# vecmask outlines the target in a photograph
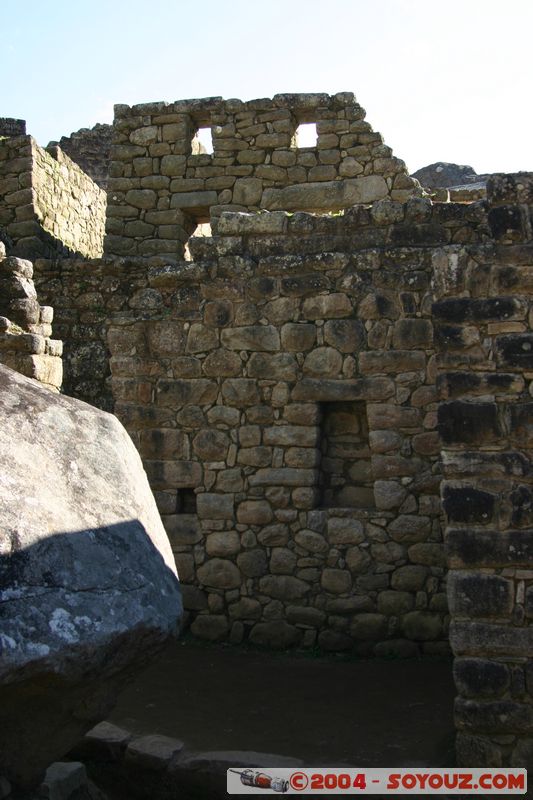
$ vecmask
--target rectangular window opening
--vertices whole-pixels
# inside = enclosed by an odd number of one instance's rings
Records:
[[[189,488],[177,489],[177,514],[197,514],[197,508],[196,495],[194,489]]]
[[[352,401],[350,402],[325,402],[321,404],[322,417],[321,430],[321,465],[320,476],[321,506],[325,508],[374,508],[374,498],[366,407],[364,402]]]
[[[316,123],[311,122],[309,123],[300,123],[296,129],[294,136],[294,147],[299,148],[317,148],[317,128]]]
[[[192,141],[192,155],[207,154],[213,154],[214,150],[213,144],[211,127],[199,127]]]

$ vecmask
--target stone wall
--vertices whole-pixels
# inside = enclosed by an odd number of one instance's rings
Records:
[[[530,677],[531,490],[532,268],[531,175],[519,174],[489,180],[488,202],[453,204],[414,198],[405,203],[383,200],[333,216],[277,212],[220,214],[214,238],[191,239],[192,262],[167,263],[161,258],[116,258],[89,262],[37,262],[40,291],[58,305],[58,322],[74,364],[86,357],[85,385],[80,371],[79,392],[113,405],[140,450],[179,565],[192,632],[201,637],[282,647],[293,645],[370,654],[443,653],[447,646],[446,581],[453,620],[450,639],[456,658],[458,757],[464,765],[527,766],[531,760]],[[100,369],[92,370],[88,340],[100,355]],[[446,547],[441,532],[441,506],[447,514]]]
[[[22,374],[38,380],[56,393],[62,385],[62,342],[51,339],[52,331],[53,309],[49,306],[40,306],[37,297],[33,281],[33,268],[31,262],[14,257],[6,257],[4,248],[0,244],[0,362]]]
[[[106,200],[105,193],[67,156],[58,147],[40,148],[31,136],[20,136],[0,140],[0,225],[11,244],[11,253],[26,258],[62,256],[72,254],[78,254],[88,257],[96,257],[102,254],[105,219]]]
[[[91,264],[38,262],[40,292],[55,299],[60,335],[68,342],[65,384],[86,399],[110,402],[139,447],[176,554],[193,631],[200,636],[283,646],[295,643],[335,650],[355,647],[359,653],[405,654],[442,652],[447,646],[444,554],[440,527],[439,446],[436,430],[435,349],[431,311],[433,274],[464,268],[469,249],[491,239],[484,207],[434,205],[428,200],[414,199],[405,204],[387,200],[331,217],[301,213],[221,214],[216,237],[190,240],[195,261],[169,265],[159,259],[112,259]]]
[[[26,121],[20,119],[0,117],[0,138],[7,137],[26,135]]]
[[[214,98],[115,107],[114,137],[109,174],[107,234],[104,251],[109,254],[153,256],[160,255],[174,260],[183,256],[184,245],[198,224],[217,217],[225,210],[337,211],[359,203],[368,203],[387,197],[403,202],[419,190],[418,183],[408,176],[404,162],[394,157],[380,135],[365,121],[365,112],[349,91],[330,96],[325,94],[287,94],[247,102]],[[301,123],[316,123],[317,141],[314,147],[298,148],[297,129]],[[202,153],[195,133],[201,128],[210,128],[214,153]]]
[[[441,338],[439,387],[443,400],[439,408],[439,425],[443,443],[444,482],[441,490],[447,519],[446,537],[449,571],[448,592],[452,617],[450,640],[455,656],[454,674],[458,692],[456,711],[458,761],[462,765],[533,766],[533,665],[532,654],[533,630],[533,511],[532,463],[533,455],[533,258],[531,215],[533,204],[533,183],[528,175],[492,177],[487,184],[490,207],[488,218],[494,242],[476,251],[475,262],[468,271],[457,270],[444,288],[443,298],[432,307],[435,323],[447,330],[446,338]]]
[[[113,131],[112,126],[108,124],[96,124],[92,129],[84,128],[72,133],[68,137],[62,136],[59,142],[50,142],[48,146],[58,145],[64,153],[68,156],[103,189],[107,190],[110,153]]]

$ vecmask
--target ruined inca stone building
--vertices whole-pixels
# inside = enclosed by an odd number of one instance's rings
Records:
[[[531,485],[533,266],[531,175],[497,176],[488,181],[486,202],[433,204],[368,124],[351,93],[334,95],[286,95],[246,103],[213,99],[117,108],[111,157],[104,259],[39,259],[35,266],[40,298],[56,308],[55,333],[65,342],[65,391],[117,413],[140,451],[177,559],[191,631],[199,637],[277,647],[300,646],[370,655],[442,654],[452,645],[458,691],[459,756],[464,764],[521,765],[530,759],[531,721]],[[299,149],[294,136],[300,123],[317,124],[317,146]],[[210,126],[214,153],[201,153],[197,131]],[[190,238],[197,225],[211,220],[213,237]],[[182,260],[187,245],[192,260]]]
[[[11,247],[11,253],[26,258],[67,256],[77,254],[90,258],[102,255],[106,202],[105,192],[58,147],[50,146],[45,149],[39,146],[31,136],[23,134],[12,136],[5,136],[1,133],[10,129],[0,126],[0,227],[4,233],[3,238]]]
[[[393,156],[391,150],[365,120],[365,111],[356,102],[353,93],[340,93],[332,97],[324,94],[284,95],[246,102],[219,98],[116,107],[115,137],[111,152],[105,253],[175,258],[199,223],[211,221],[226,210],[338,210],[362,203],[369,203],[389,196],[397,200],[405,200],[413,193],[416,182],[408,176],[405,164]],[[316,125],[316,143],[313,147],[298,148],[298,131],[301,124]],[[201,152],[197,132],[209,127],[212,137],[212,154]]]

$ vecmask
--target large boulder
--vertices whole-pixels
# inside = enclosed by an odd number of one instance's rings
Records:
[[[57,395],[0,364],[0,449],[3,465],[0,471],[0,774],[22,789],[38,784],[46,767],[66,753],[89,728],[108,714],[122,685],[177,632],[182,609],[174,560],[139,457],[127,433],[115,417],[72,398]]]

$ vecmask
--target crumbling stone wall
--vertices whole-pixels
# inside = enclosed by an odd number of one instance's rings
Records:
[[[160,255],[171,259],[182,258],[185,243],[197,225],[217,217],[225,210],[242,211],[264,209],[337,211],[359,203],[368,203],[387,197],[401,202],[416,193],[418,185],[407,173],[404,162],[394,157],[391,150],[365,120],[365,112],[349,91],[330,96],[325,94],[280,94],[273,98],[247,101],[224,100],[220,97],[115,107],[114,138],[111,154],[105,251],[109,254],[153,256]],[[316,123],[317,146],[298,148],[295,135],[299,123]],[[197,129],[207,127],[212,133],[213,153],[202,153],[196,138]]]
[[[68,137],[62,136],[59,142],[50,142],[48,146],[59,145],[60,149],[75,162],[103,190],[107,190],[110,153],[113,131],[111,124],[96,124],[92,129],[84,128],[72,133]]]
[[[62,341],[50,339],[52,332],[53,308],[39,305],[33,281],[33,267],[31,262],[14,257],[6,257],[4,248],[0,244],[0,362],[22,374],[38,380],[56,393],[62,385]]]
[[[490,209],[487,217],[495,241],[476,251],[476,260],[467,271],[459,269],[450,275],[440,300],[433,307],[434,322],[445,330],[439,349],[439,386],[443,401],[439,408],[439,426],[442,437],[444,476],[442,496],[447,519],[446,537],[449,571],[448,593],[452,618],[450,640],[455,655],[454,674],[459,696],[456,703],[457,747],[458,762],[465,765],[508,766],[532,766],[533,721],[531,700],[533,692],[532,629],[533,603],[532,508],[533,406],[533,253],[531,219],[533,184],[530,174],[492,177],[487,184]]]
[[[59,255],[79,254],[89,258],[102,255],[106,202],[106,195],[59,147],[41,148],[30,135],[0,139],[0,226],[5,232],[11,244],[11,253],[25,258],[52,257]]]
[[[45,295],[60,297],[58,315],[74,355],[89,330],[110,364],[110,382],[116,409],[142,454],[179,566],[192,630],[198,636],[284,647],[295,644],[370,654],[441,653],[446,645],[447,611],[445,584],[448,577],[452,624],[450,640],[456,656],[458,755],[462,764],[523,766],[531,759],[529,597],[531,580],[531,379],[532,271],[531,175],[491,178],[487,203],[441,204],[415,198],[405,203],[384,200],[330,217],[303,213],[221,214],[213,239],[191,239],[192,262],[168,264],[157,258],[117,258],[91,262],[39,262],[39,281]],[[441,461],[445,470],[441,501],[448,519],[444,546],[440,523]],[[103,378],[93,375],[87,384],[97,395]]]
[[[406,204],[386,200],[332,217],[282,213],[221,215],[215,238],[190,241],[195,262],[166,265],[158,259],[115,259],[93,264],[39,262],[40,292],[55,297],[60,332],[74,353],[66,360],[89,365],[88,337],[104,361],[108,347],[114,408],[140,449],[175,551],[194,632],[208,638],[246,639],[275,646],[299,643],[333,649],[355,648],[362,653],[442,652],[446,646],[445,563],[440,529],[439,446],[436,430],[435,349],[431,309],[434,272],[458,269],[467,258],[467,245],[490,240],[484,207],[433,205],[429,200],[415,199]],[[90,386],[90,372],[84,377],[91,399],[101,391],[102,371]]]

